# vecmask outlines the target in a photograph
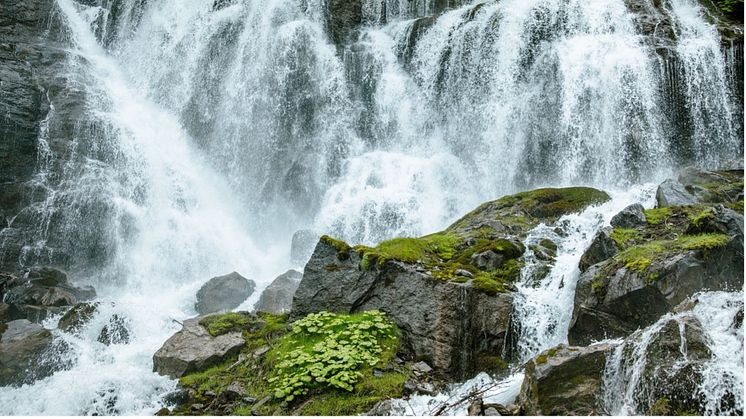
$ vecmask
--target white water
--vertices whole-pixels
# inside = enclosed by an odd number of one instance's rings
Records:
[[[706,336],[706,343],[713,356],[700,368],[703,379],[696,392],[703,398],[703,410],[708,415],[733,415],[743,412],[744,405],[743,400],[744,387],[743,378],[744,360],[743,341],[743,325],[734,328],[733,322],[737,312],[743,309],[743,294],[738,292],[704,292],[695,296],[698,302],[693,309],[679,313],[665,315],[654,324],[633,335],[617,347],[612,355],[608,358],[604,378],[604,400],[607,411],[613,415],[626,415],[645,414],[650,405],[654,402],[645,387],[651,378],[646,376],[647,358],[647,348],[665,325],[672,321],[678,322],[681,333],[682,346],[680,350],[682,363],[687,361],[686,339],[683,332],[684,326],[680,319],[690,315],[698,320]],[[733,406],[727,406],[724,401],[729,397],[733,397]]]
[[[123,0],[122,13],[105,48],[101,41],[103,27],[114,21],[105,7],[81,7],[71,0],[56,1],[70,36],[70,75],[86,91],[86,113],[72,139],[71,156],[54,156],[48,147],[41,147],[37,180],[47,194],[41,207],[35,243],[27,243],[23,263],[52,263],[59,254],[70,253],[78,282],[95,284],[101,301],[115,301],[94,319],[81,338],[65,335],[74,367],[31,385],[0,391],[0,414],[151,414],[160,406],[159,398],[176,384],[151,372],[153,353],[178,326],[170,320],[191,317],[196,289],[209,277],[235,270],[258,281],[258,292],[241,307],[250,308],[265,284],[285,270],[289,238],[296,229],[311,227],[354,242],[372,243],[397,235],[419,235],[439,230],[480,203],[529,186],[588,184],[612,188],[660,178],[671,171],[670,160],[678,152],[677,133],[662,132],[659,105],[661,82],[656,58],[636,32],[622,0],[518,0],[488,1],[473,17],[471,5],[442,14],[408,52],[403,51],[416,17],[431,13],[432,1],[386,0],[387,18],[380,19],[380,1],[366,0],[367,27],[357,43],[338,52],[324,32],[322,0],[241,1],[214,11],[212,1],[196,0],[147,2]],[[696,135],[696,161],[707,165],[742,148],[731,127],[728,89],[715,33],[690,2],[671,3],[684,41],[679,47],[691,86],[686,93],[700,127]],[[522,285],[522,360],[565,339],[569,309],[557,303],[572,301],[577,261],[592,232],[633,197],[621,194],[609,206],[566,219],[569,236],[561,240],[555,269],[538,289]],[[96,329],[116,312],[132,324],[132,344],[106,347],[96,342]],[[496,400],[513,398],[520,373],[507,380]],[[74,250],[83,245],[106,253],[105,263],[92,263],[93,255]],[[52,159],[63,159],[64,173],[50,173]],[[115,396],[107,407],[102,391]],[[554,321],[534,316],[550,312]]]

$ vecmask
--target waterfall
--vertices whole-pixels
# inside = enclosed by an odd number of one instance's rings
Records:
[[[0,390],[0,414],[153,414],[176,383],[152,372],[151,356],[184,318],[192,317],[195,292],[208,278],[235,270],[257,281],[257,293],[240,307],[249,310],[265,285],[288,268],[289,241],[294,231],[308,228],[356,243],[371,244],[396,236],[417,236],[437,231],[485,201],[523,189],[540,186],[591,185],[610,190],[615,198],[608,204],[562,220],[562,238],[542,225],[530,234],[528,244],[550,235],[560,247],[552,270],[540,284],[520,283],[516,317],[521,329],[517,355],[522,361],[566,338],[578,259],[598,228],[627,203],[650,201],[649,184],[670,175],[679,162],[711,167],[743,153],[741,107],[731,62],[743,65],[742,43],[724,57],[717,27],[709,22],[704,9],[691,0],[662,1],[675,34],[664,60],[623,0],[361,0],[361,22],[342,43],[329,36],[328,15],[344,0],[85,0],[48,0],[56,3],[52,15],[65,41],[64,97],[52,102],[38,134],[36,164],[23,209],[0,234],[0,256],[18,266],[57,265],[66,268],[75,282],[95,285],[102,308],[78,336],[54,330],[66,349],[58,354],[70,367],[36,383]],[[130,344],[101,345],[92,331],[115,315],[127,319],[132,335]],[[701,393],[713,401],[723,391],[716,375],[733,361],[719,351]],[[496,389],[495,400],[511,400],[522,375],[518,371]],[[454,394],[488,379],[482,374]],[[44,325],[55,329],[58,318],[52,317]]]

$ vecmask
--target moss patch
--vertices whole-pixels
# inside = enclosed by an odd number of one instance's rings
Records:
[[[327,235],[323,235],[320,239],[320,241],[330,246],[331,246],[338,250],[337,257],[340,261],[348,260],[350,255],[349,253],[351,248],[346,242],[339,240],[333,238]]]
[[[668,218],[672,216],[674,210],[670,207],[665,207],[661,208],[643,210],[648,224],[653,225],[658,225],[664,223]]]
[[[617,246],[618,248],[623,249],[627,247],[632,243],[641,239],[642,235],[640,231],[635,229],[615,228],[612,231],[610,236]]]
[[[200,324],[205,327],[212,336],[219,336],[230,332],[243,330],[248,326],[250,321],[248,317],[239,313],[227,313],[225,314],[208,316],[200,320]]]

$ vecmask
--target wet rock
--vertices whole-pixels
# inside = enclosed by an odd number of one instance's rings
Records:
[[[401,416],[405,414],[404,410],[390,400],[384,400],[379,402],[364,415],[367,416]]]
[[[597,269],[590,269],[581,275],[576,288],[575,307],[568,337],[571,344],[587,344],[592,341],[626,336],[638,328],[652,324],[661,316],[692,295],[702,290],[729,290],[740,289],[743,285],[743,257],[731,246],[737,246],[734,239],[725,249],[705,255],[702,251],[686,251],[654,263],[643,273],[622,267],[610,275],[604,273],[602,266]]]
[[[51,267],[32,267],[26,272],[25,277],[33,284],[48,287],[53,287],[67,283],[67,275],[64,271]]]
[[[484,416],[501,416],[501,415],[495,407],[491,407],[491,406],[484,409]]]
[[[614,346],[606,344],[598,344],[587,347],[569,347],[564,344],[546,351],[525,364],[525,376],[518,399],[525,415],[599,415],[603,413],[602,401],[599,396],[603,385],[603,376],[607,357]]]
[[[412,366],[412,370],[417,373],[424,374],[431,373],[432,369],[426,362],[422,361],[416,363]]]
[[[294,233],[291,242],[291,263],[295,266],[303,266],[308,262],[319,239],[320,235],[312,230],[299,230]]]
[[[91,286],[75,287],[63,281],[66,277],[61,271],[50,269],[34,268],[23,277],[13,282],[12,286],[5,292],[4,302],[10,306],[8,310],[10,316],[14,319],[24,318],[37,322],[41,322],[49,316],[66,311],[65,307],[71,306],[80,301],[84,301],[95,297],[95,292]],[[41,275],[40,272],[47,272],[47,276]],[[41,285],[43,284],[56,284],[53,286]]]
[[[335,44],[340,47],[350,37],[352,33],[363,21],[363,5],[361,0],[329,0],[326,4],[326,21],[327,31],[330,37]]]
[[[275,279],[262,293],[255,307],[256,311],[278,314],[289,312],[292,306],[293,297],[304,274],[294,270],[290,270]]]
[[[126,319],[118,314],[113,314],[108,322],[103,328],[98,336],[97,341],[108,346],[114,344],[126,344],[130,342],[130,333]]]
[[[668,179],[659,186],[656,193],[656,197],[657,207],[665,207],[687,205],[691,205],[696,203],[697,199],[686,190],[682,184],[677,181],[672,179]]]
[[[200,289],[197,294],[197,301],[195,305],[196,311],[201,315],[223,311],[231,310],[237,307],[242,303],[253,293],[255,286],[254,281],[245,278],[235,272],[226,275],[212,278],[204,285]]]
[[[0,386],[4,386],[26,382],[29,377],[38,378],[39,357],[49,348],[53,339],[50,331],[25,319],[7,322],[5,329],[0,336]]]
[[[615,242],[611,237],[612,228],[606,226],[597,233],[588,249],[584,253],[581,257],[579,264],[580,272],[585,272],[589,267],[595,264],[606,260],[618,253],[618,249]]]
[[[164,403],[168,405],[177,406],[182,405],[190,399],[190,395],[188,391],[182,389],[178,390],[168,393],[163,399]]]
[[[99,303],[79,303],[67,311],[63,317],[58,321],[58,328],[66,332],[73,332],[79,329],[92,319],[98,309]]]
[[[222,361],[239,352],[241,348],[245,346],[245,342],[240,332],[231,332],[214,337],[198,322],[205,316],[184,320],[182,329],[174,335],[169,338],[153,357],[154,371],[162,375],[166,375],[172,378],[178,378],[189,373],[203,370]]]
[[[160,409],[153,415],[158,416],[168,416],[172,413],[171,412],[167,407],[166,409],[165,407]]]
[[[687,234],[718,233],[738,238],[743,238],[744,219],[743,215],[723,206],[724,205],[718,204],[700,214],[691,222],[686,231]]]
[[[610,224],[614,227],[630,229],[647,226],[647,221],[644,212],[644,207],[638,203],[627,207],[617,214],[611,219]]]
[[[481,416],[483,413],[483,401],[481,398],[477,398],[471,402],[468,408],[467,407],[467,412],[468,416]]]

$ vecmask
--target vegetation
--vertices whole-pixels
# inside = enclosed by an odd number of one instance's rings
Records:
[[[695,235],[683,235],[673,240],[663,240],[651,241],[640,245],[629,247],[616,256],[615,259],[629,269],[640,272],[646,270],[654,260],[663,258],[673,253],[688,250],[709,250],[722,247],[728,242],[729,238],[727,235],[714,233],[707,233]]]
[[[296,322],[289,328],[286,317],[261,313],[258,320],[247,316],[242,332],[247,343],[241,358],[233,358],[218,366],[182,377],[179,384],[194,391],[191,403],[209,403],[228,386],[238,384],[253,398],[266,401],[259,406],[239,400],[233,408],[232,415],[291,415],[353,415],[365,412],[381,400],[401,396],[404,382],[409,376],[408,366],[391,366],[399,343],[399,329],[380,312],[372,311],[350,315],[323,313],[312,314]],[[175,414],[192,414],[185,403]],[[254,352],[261,348],[269,348],[263,356],[255,356]]]
[[[658,225],[664,223],[668,218],[672,216],[673,212],[672,207],[662,207],[664,208],[659,208],[644,210],[644,213],[647,220],[648,224],[653,225]]]
[[[228,313],[226,314],[208,316],[200,320],[200,324],[207,329],[211,336],[219,336],[234,331],[240,331],[247,327],[249,323],[248,317],[239,313]]]
[[[355,384],[365,375],[365,371],[377,367],[383,368],[388,361],[393,358],[398,343],[397,328],[378,311],[373,311],[352,315],[342,315],[323,312],[309,315],[305,318],[296,322],[291,333],[281,340],[268,355],[268,359],[276,358],[277,362],[269,382],[273,384],[273,397],[290,402],[299,396],[307,395],[312,389],[329,388],[353,391]]]
[[[718,7],[721,12],[725,14],[730,14],[736,11],[736,8],[740,5],[742,6],[744,2],[743,0],[715,0]]]

